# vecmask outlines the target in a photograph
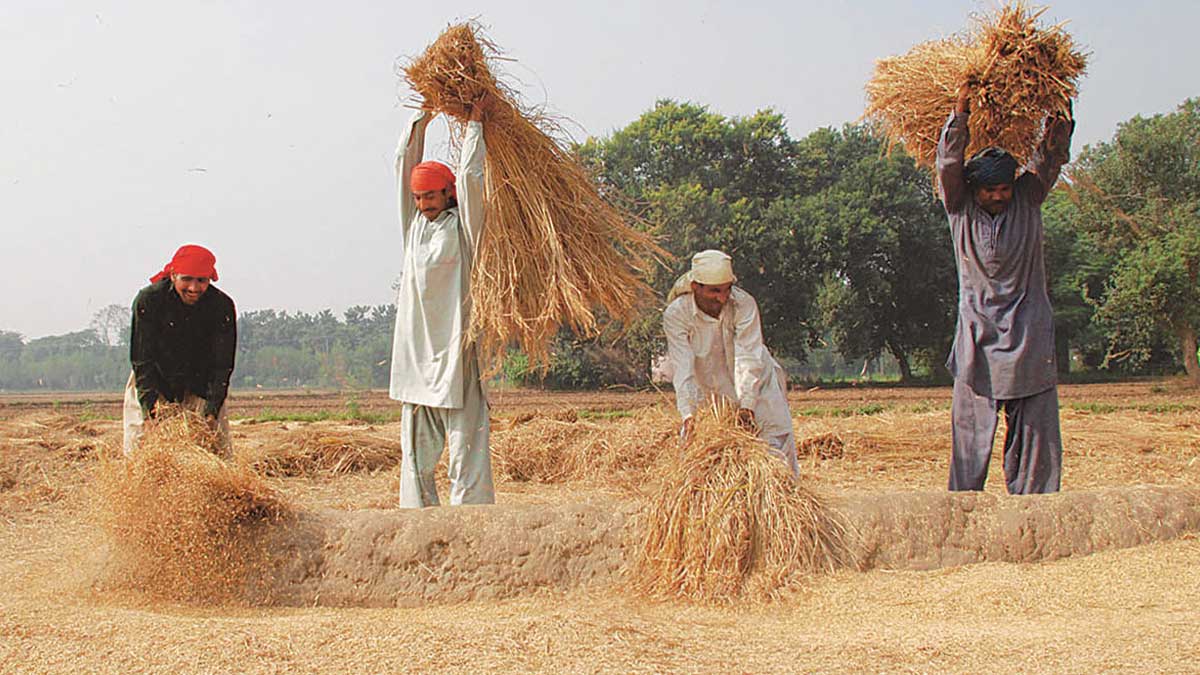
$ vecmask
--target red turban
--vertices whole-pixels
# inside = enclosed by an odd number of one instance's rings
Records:
[[[422,192],[436,190],[449,189],[451,196],[455,195],[455,177],[451,169],[444,164],[434,161],[427,161],[418,164],[411,170],[411,189],[415,192]]]
[[[204,247],[196,245],[184,245],[177,250],[172,259],[159,273],[150,278],[150,282],[155,283],[174,274],[198,277],[206,277],[213,281],[219,280],[215,266],[215,255]]]

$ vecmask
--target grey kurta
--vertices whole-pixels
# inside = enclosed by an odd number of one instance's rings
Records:
[[[1055,385],[1056,373],[1052,311],[1047,291],[1043,254],[1043,227],[1040,208],[1068,158],[1065,153],[1036,152],[1029,168],[1014,183],[1012,200],[1004,211],[994,217],[977,204],[964,178],[964,153],[969,141],[966,113],[952,114],[943,129],[937,152],[937,165],[943,201],[950,223],[960,287],[956,333],[947,367],[956,380],[964,379],[977,394],[993,399],[1017,399],[1040,393]],[[1069,142],[1051,147],[1068,148]]]
[[[947,365],[955,380],[952,414],[953,442],[949,484],[950,490],[982,490],[986,479],[999,409],[1005,409],[1008,425],[1004,446],[1005,480],[1010,494],[1057,492],[1060,485],[1062,448],[1059,428],[1052,311],[1045,282],[1041,206],[1068,157],[1070,127],[1054,127],[1066,136],[1044,141],[1027,171],[1014,182],[1012,199],[1002,213],[993,216],[979,206],[964,176],[964,153],[968,143],[967,113],[952,114],[944,127],[938,148],[938,169],[943,201],[949,218],[959,278],[960,295],[955,340]],[[1055,154],[1045,148],[1060,148]]]

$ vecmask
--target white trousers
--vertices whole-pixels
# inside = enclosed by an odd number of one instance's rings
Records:
[[[489,444],[490,426],[487,401],[476,368],[468,368],[464,376],[465,395],[462,409],[441,408],[407,403],[403,403],[401,425],[402,462],[400,480],[400,508],[416,508],[439,505],[435,476],[435,468],[445,447],[449,447],[448,472],[450,483],[450,505],[495,503]]]
[[[798,475],[799,469],[792,419],[786,396],[786,380],[779,368],[770,368],[768,377],[763,384],[753,411],[759,428],[759,436],[775,451],[771,453],[781,459],[794,475]]]
[[[124,392],[123,415],[123,452],[126,457],[130,456],[137,445],[143,433],[144,420],[136,389],[135,375],[131,372]],[[218,425],[218,440],[222,455],[229,458],[232,454],[229,425],[225,404],[223,404],[217,415]],[[182,406],[199,414],[203,414],[207,400],[189,393],[184,398]]]

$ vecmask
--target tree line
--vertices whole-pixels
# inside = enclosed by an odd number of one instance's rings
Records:
[[[957,277],[946,219],[928,175],[896,148],[889,153],[870,126],[850,124],[791,139],[782,116],[768,109],[746,117],[726,117],[693,103],[663,100],[621,131],[574,147],[608,196],[627,205],[675,258],[649,270],[651,284],[663,297],[694,251],[717,247],[733,254],[740,284],[758,299],[767,343],[799,375],[817,379],[861,376],[871,364],[902,380],[942,378],[956,315]],[[1060,370],[1123,374],[1185,373],[1200,384],[1196,354],[1200,309],[1200,99],[1187,99],[1173,113],[1134,118],[1120,125],[1111,141],[1085,147],[1044,206],[1046,260]],[[353,306],[342,315],[262,310],[239,316],[239,352],[233,385],[240,387],[384,387],[388,379],[394,306]],[[12,331],[0,331],[0,390],[120,388],[128,376],[128,308],[114,305],[97,312],[90,329],[27,341]],[[512,352],[499,373],[507,382],[568,388],[645,384],[663,347],[658,306],[625,325],[611,325],[597,339],[582,339],[563,331],[556,340],[553,362],[546,372],[531,371],[520,353]]]

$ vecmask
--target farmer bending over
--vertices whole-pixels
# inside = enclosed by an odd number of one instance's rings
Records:
[[[470,280],[484,225],[484,169],[485,147],[481,121],[487,100],[474,104],[461,149],[459,179],[443,163],[422,161],[425,130],[433,115],[426,109],[417,112],[399,140],[396,165],[399,191],[399,214],[403,244],[403,267],[399,281],[389,397],[402,402],[400,506],[408,508],[439,505],[433,472],[445,445],[449,445],[450,504],[489,504],[495,502],[489,450],[488,408],[475,346],[466,338],[470,322]]]
[[[794,474],[798,473],[797,455],[791,418],[786,398],[786,375],[764,345],[757,303],[750,294],[736,286],[730,256],[718,250],[707,250],[693,255],[691,270],[676,281],[662,318],[668,345],[668,359],[682,421],[681,436],[686,442],[692,432],[696,408],[707,401],[721,399],[736,405],[738,422],[755,430]]]
[[[219,448],[227,457],[231,452],[228,421],[225,406],[236,350],[236,313],[233,301],[211,283],[218,279],[214,255],[202,246],[186,245],[178,249],[171,261],[137,295],[133,303],[130,348],[132,371],[125,390],[123,416],[123,449],[126,456],[130,455],[141,437],[144,421],[155,417],[157,403],[176,403],[205,416],[212,428],[218,433]]]
[[[1018,177],[1016,159],[1003,148],[986,148],[964,163],[964,153],[969,141],[968,85],[960,89],[956,108],[943,128],[936,154],[941,196],[949,219],[958,271],[960,295],[956,334],[947,365],[954,378],[952,413],[952,451],[949,490],[983,490],[1000,408],[1004,408],[1007,422],[1003,461],[1007,490],[1013,495],[1059,491],[1062,453],[1058,407],[1052,309],[1048,298],[1043,256],[1043,226],[1040,208],[1068,158],[1074,120],[1057,116],[1047,120],[1043,139],[1026,170]]]

